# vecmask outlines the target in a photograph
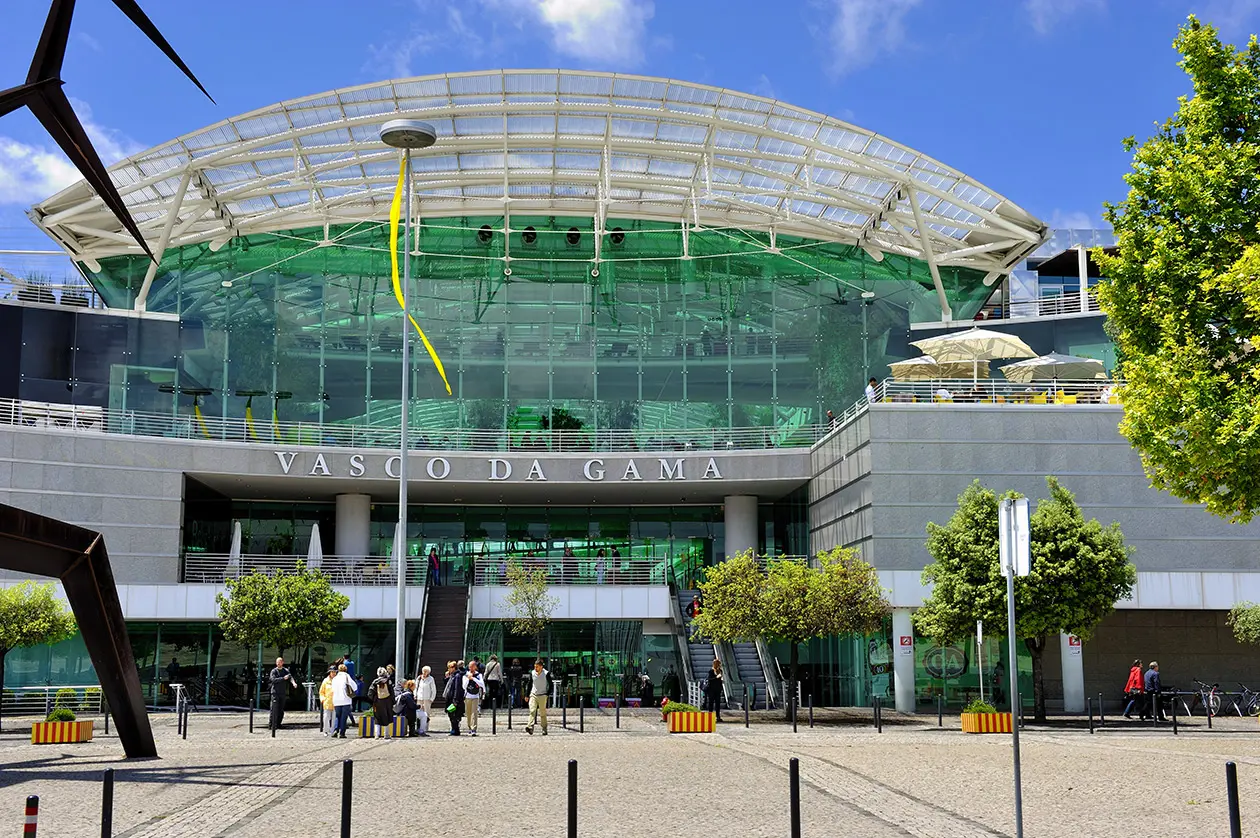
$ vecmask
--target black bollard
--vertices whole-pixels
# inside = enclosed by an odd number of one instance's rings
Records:
[[[577,826],[577,763],[576,759],[570,759],[568,763],[568,838],[577,838],[578,833]]]
[[[497,735],[497,699],[492,708],[492,735]]]
[[[1092,703],[1092,698],[1087,697],[1088,728],[1090,733],[1094,734],[1094,721]]]
[[[186,703],[185,704],[183,710],[182,738],[186,741],[188,732],[188,724],[190,713],[190,709]]]
[[[251,735],[254,731],[254,709],[252,701],[249,708],[249,724],[248,728]]]
[[[106,768],[103,773],[101,828],[101,838],[112,838],[112,816],[114,781],[114,772],[112,768]]]
[[[38,817],[39,799],[38,795],[31,795],[26,798],[25,811],[25,823],[23,833],[24,838],[34,838],[36,835]]]
[[[875,702],[876,726],[877,733],[882,734],[882,700],[880,697],[876,697]]]
[[[797,702],[797,698],[794,693],[790,698],[789,702],[791,710],[793,732],[797,733],[797,726],[798,722],[797,717],[798,713]]]
[[[513,702],[509,697],[507,720],[507,725],[509,730],[513,729],[512,728],[512,716]]]
[[[789,760],[790,790],[790,832],[791,838],[801,838],[800,790],[799,783],[799,759],[794,757]]]
[[[103,702],[104,730],[105,735],[109,735],[110,731],[110,712],[108,706],[108,702]]]
[[[744,685],[744,708],[745,724],[746,730],[749,726],[749,699],[748,686]]]
[[[808,723],[811,730],[814,726],[813,698],[812,691],[808,697]]]
[[[937,697],[938,717],[938,727],[943,727],[943,708],[944,698],[943,695]]]
[[[1207,717],[1207,725],[1209,729],[1212,729],[1213,724],[1212,720],[1213,716],[1212,708],[1210,703],[1205,704],[1205,709]]]
[[[343,763],[343,777],[341,823],[341,838],[351,838],[351,810],[353,795],[353,761],[347,758]]]
[[[1236,764],[1230,760],[1226,765],[1227,800],[1228,804],[1230,827],[1230,838],[1241,838],[1241,826],[1237,779]]]
[[[620,709],[622,702],[622,696],[620,690],[619,690],[616,697],[615,712],[615,721],[616,729],[620,729]]]
[[[1175,698],[1172,705],[1172,720],[1173,732],[1175,736],[1178,735],[1178,724],[1177,703]]]
[[[1105,725],[1103,698],[1101,691],[1098,695],[1098,723],[1100,727]]]
[[[579,694],[579,731],[580,733],[584,732],[584,696]]]
[[[562,693],[561,696],[562,722],[562,728],[567,729],[567,693]]]

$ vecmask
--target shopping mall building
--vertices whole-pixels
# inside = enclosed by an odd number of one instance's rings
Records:
[[[946,383],[975,394],[941,402],[937,384],[882,384],[875,404],[862,397],[867,378],[889,379],[889,364],[918,354],[909,342],[986,319],[986,327],[1017,333],[1039,352],[1073,352],[1115,363],[1089,286],[1098,276],[1078,234],[1057,235],[1009,199],[924,154],[854,125],[768,99],[675,80],[583,72],[495,71],[395,80],[291,100],[190,133],[116,164],[111,173],[158,260],[151,262],[83,182],[32,207],[29,217],[72,258],[91,288],[57,289],[12,278],[0,311],[0,400],[0,501],[103,532],[144,680],[158,704],[175,678],[212,703],[242,704],[266,649],[246,649],[220,637],[215,600],[225,578],[307,562],[321,567],[352,601],[336,640],[298,655],[310,672],[348,650],[366,667],[393,657],[402,377],[408,377],[407,651],[436,668],[452,652],[527,658],[533,645],[502,621],[506,562],[547,568],[558,603],[545,641],[550,659],[589,697],[615,694],[620,679],[647,670],[655,685],[715,654],[681,638],[680,602],[708,567],[744,549],[799,557],[838,545],[855,546],[878,570],[895,612],[881,633],[813,641],[803,658],[818,703],[863,704],[885,695],[903,709],[972,697],[980,686],[974,641],[942,648],[913,633],[909,616],[924,596],[925,524],[945,521],[970,481],[1044,497],[1044,475],[1058,475],[1090,516],[1121,522],[1140,574],[1136,590],[1084,645],[1066,636],[1047,655],[1052,698],[1077,709],[1088,692],[1117,693],[1132,658],[1160,659],[1167,683],[1245,680],[1256,659],[1231,641],[1223,612],[1240,599],[1260,599],[1256,527],[1232,526],[1148,487],[1137,456],[1116,430],[1121,408],[1089,386],[1057,383],[1038,399],[999,379]],[[400,153],[380,141],[381,124],[402,116],[430,122],[438,140],[412,160],[411,308],[446,376],[417,341],[406,371],[400,358],[405,325],[391,276],[389,212],[399,178]],[[95,676],[79,640],[7,655],[7,687],[93,683]],[[748,683],[781,699],[777,662],[787,650],[774,642],[719,647],[734,696]],[[1007,665],[1001,643],[989,638],[986,659]]]

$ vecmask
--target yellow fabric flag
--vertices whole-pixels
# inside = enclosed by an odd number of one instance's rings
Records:
[[[389,245],[391,261],[393,289],[400,308],[405,310],[404,296],[400,280],[398,256],[398,233],[406,171],[405,161],[401,161],[397,184],[390,210],[390,224]],[[417,332],[445,385],[449,396],[452,392],[442,362],[424,332],[410,312],[406,312],[408,319]]]
[[[205,421],[199,402],[195,398],[194,403],[194,411],[197,423],[199,426],[202,433],[205,438],[210,438],[211,435]]]

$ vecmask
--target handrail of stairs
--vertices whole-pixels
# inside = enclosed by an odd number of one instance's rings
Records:
[[[688,646],[688,638],[686,632],[686,624],[676,594],[670,596],[671,608],[671,615],[676,627],[675,638],[678,653],[682,663],[683,674],[687,683],[694,683],[696,679],[692,671]]]
[[[465,659],[467,651],[468,634],[471,616],[471,596],[473,589],[473,585],[469,584],[466,587],[465,618],[465,622],[463,636],[461,640],[461,646],[460,657]]]
[[[417,647],[414,674],[414,678],[419,680],[422,668],[422,649],[425,629],[427,618],[427,612],[430,602],[430,598],[429,594],[431,585],[431,578],[426,572],[425,577],[424,593],[422,611],[417,639]]]
[[[763,638],[758,637],[755,642],[758,659],[766,680],[766,687],[771,703],[776,707],[783,706],[781,700],[782,696],[778,686],[778,673],[769,667],[770,655]]]

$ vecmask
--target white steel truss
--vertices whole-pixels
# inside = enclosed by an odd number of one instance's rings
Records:
[[[1046,225],[1001,195],[924,155],[845,122],[762,97],[668,79],[605,73],[546,70],[502,70],[399,79],[291,100],[220,122],[124,160],[109,169],[122,197],[160,259],[164,249],[209,241],[214,250],[238,235],[386,219],[397,174],[397,152],[378,141],[378,126],[402,115],[434,124],[440,140],[432,149],[416,156],[412,181],[418,216],[487,215],[528,215],[590,215],[600,230],[606,218],[666,220],[698,227],[744,228],[858,245],[873,255],[895,253],[922,259],[933,268],[962,265],[996,275],[1006,273],[1046,239]],[[104,257],[142,252],[84,181],[32,207],[30,218],[90,271]]]

